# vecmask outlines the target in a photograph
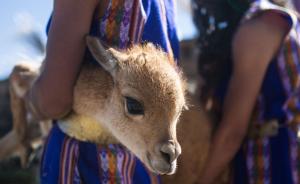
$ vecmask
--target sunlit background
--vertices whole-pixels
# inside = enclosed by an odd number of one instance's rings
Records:
[[[27,0],[23,1],[17,0],[10,0],[8,1],[2,1],[0,4],[0,79],[6,78],[9,73],[14,65],[21,60],[29,58],[35,59],[38,53],[35,53],[32,49],[22,38],[22,34],[27,31],[31,29],[38,31],[44,39],[46,39],[45,32],[45,26],[48,18],[51,12],[52,6],[52,0]]]
[[[46,40],[45,27],[52,10],[53,4],[53,0],[11,0],[0,2],[0,80],[6,78],[15,64],[26,60],[26,62],[39,62],[39,55],[22,37],[27,32],[32,30],[39,32],[45,42]],[[180,39],[188,39],[192,38],[196,35],[196,31],[192,23],[190,12],[189,0],[177,0],[177,21]]]

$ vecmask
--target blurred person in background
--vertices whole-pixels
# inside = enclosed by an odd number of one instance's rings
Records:
[[[199,177],[199,184],[213,184],[230,162],[232,167],[232,182],[236,184],[258,183],[271,184],[295,184],[300,182],[300,148],[297,135],[300,119],[300,23],[291,3],[284,0],[277,1],[259,0],[193,0],[194,20],[199,30],[198,46],[200,47],[199,66],[199,71],[203,80],[201,94],[201,100],[208,111],[215,117],[216,127],[212,139],[210,151],[204,168]]]
[[[85,36],[89,34],[97,37],[102,40],[104,44],[121,49],[124,49],[134,44],[145,42],[151,42],[159,46],[164,50],[178,59],[178,40],[174,20],[174,5],[172,0],[105,0],[101,1],[97,0],[54,0],[54,9],[47,28],[48,37],[45,61],[45,67],[27,95],[34,105],[41,119],[59,119],[69,113],[72,107],[73,99],[73,89],[84,57],[91,58],[91,54],[86,50],[86,45]],[[61,131],[54,121],[54,125],[45,144],[42,158],[40,178],[42,183],[89,183],[87,184],[100,183],[158,183],[158,177],[150,173],[138,159],[124,147],[119,145],[98,145],[86,142],[79,141],[69,137]],[[94,63],[96,67],[100,67],[95,61]]]
[[[298,12],[299,14],[300,12],[300,1],[298,0],[293,0],[293,3],[295,8]]]

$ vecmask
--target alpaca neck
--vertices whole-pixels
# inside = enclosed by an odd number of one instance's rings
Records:
[[[80,115],[73,113],[61,120],[59,120],[58,125],[62,131],[68,135],[68,136],[72,137],[81,141],[87,141],[99,144],[108,144],[119,143],[106,128],[102,126],[102,123],[90,117],[84,115]]]
[[[103,122],[94,119],[95,114],[99,113],[99,108],[104,108],[106,102],[110,95],[110,92],[113,87],[113,82],[111,76],[105,71],[100,67],[93,65],[89,63],[85,63],[82,67],[81,71],[76,84],[74,88],[74,93],[73,112],[69,115],[61,120],[60,119],[58,124],[61,130],[68,135],[81,141],[87,141],[100,144],[105,144],[116,143],[118,142],[107,129],[103,126]]]

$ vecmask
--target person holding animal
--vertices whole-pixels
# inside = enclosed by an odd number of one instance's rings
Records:
[[[199,66],[200,73],[204,80],[201,98],[204,105],[216,118],[217,123],[207,160],[199,177],[198,183],[205,184],[213,184],[225,169],[228,164],[232,163],[232,183],[241,184],[253,183],[292,184],[299,183],[299,144],[297,135],[299,126],[300,62],[300,22],[296,12],[286,6],[292,4],[284,1],[252,0],[220,0],[208,1],[194,0],[194,20],[200,31],[199,44],[200,49]]]
[[[61,119],[68,116],[76,104],[73,100],[79,94],[74,94],[74,87],[83,75],[82,66],[86,66],[82,58],[97,59],[88,64],[94,71],[98,66],[98,62],[112,76],[116,86],[120,86],[120,93],[127,93],[131,86],[142,87],[148,83],[138,86],[140,82],[128,84],[124,81],[131,78],[134,82],[137,78],[132,78],[135,73],[138,77],[151,75],[153,81],[160,80],[150,73],[157,70],[151,66],[151,59],[158,60],[159,56],[166,60],[152,63],[159,67],[166,65],[162,62],[175,62],[172,58],[178,59],[178,41],[174,18],[174,2],[170,0],[107,0],[103,1],[93,0],[54,0],[54,10],[47,28],[48,36],[46,55],[41,73],[27,94],[36,115],[41,119]],[[41,183],[156,183],[160,182],[157,175],[152,174],[132,153],[122,146],[115,144],[102,145],[73,138],[63,130],[74,122],[85,121],[89,122],[90,118],[84,118],[59,126],[56,120],[45,144],[41,167]],[[154,132],[149,132],[144,135],[154,136],[160,133],[166,132],[166,136],[158,141],[168,140],[167,146],[163,144],[157,150],[162,160],[153,162],[151,151],[147,153],[144,162],[151,162],[149,167],[156,173],[172,174],[177,166],[175,161],[180,152],[180,147],[176,140],[176,134],[169,135],[163,127]],[[164,118],[164,122],[172,122],[171,132],[176,131],[176,122],[184,102],[183,93],[173,93],[174,86],[181,87],[176,77],[174,81],[170,80],[164,86],[171,104],[165,104],[169,111],[161,110],[160,114],[169,114]],[[152,126],[159,128],[157,121],[155,125],[146,125],[152,121],[143,122],[143,113],[148,104],[141,104],[138,100],[125,95],[124,99],[126,111],[130,116],[135,115],[130,126],[141,126],[146,131]],[[129,57],[116,50],[105,50],[100,42],[90,38],[88,42],[90,52],[86,50],[86,38],[88,34],[98,38],[106,45],[121,49],[125,49],[139,43],[150,42],[161,47],[168,56],[156,51],[153,46],[128,51],[133,56]],[[127,66],[129,61],[136,62],[144,62],[144,67],[150,68],[149,73],[137,73],[128,71],[121,76],[121,68],[117,70],[111,70],[116,66]],[[117,137],[126,139],[126,135],[133,137],[138,130],[119,129],[119,133],[123,136]],[[111,81],[111,77],[107,78],[92,78],[93,74],[86,72],[85,77],[90,76],[89,81]],[[150,138],[137,136],[134,145],[146,140],[148,146],[152,145]],[[156,100],[161,101],[160,97],[164,96],[164,94],[153,95],[147,99],[151,101]],[[169,68],[164,74],[173,78],[178,74]],[[86,96],[97,95],[96,90],[92,93],[81,94],[82,101]],[[153,87],[160,88],[152,84],[143,90],[148,90],[149,96]],[[82,82],[75,88],[91,88]],[[145,54],[146,50],[155,54],[151,56]],[[148,112],[157,117],[149,106]],[[129,86],[127,91],[121,87],[125,84]],[[110,119],[118,118],[115,114],[111,114]],[[168,162],[168,168],[165,163],[162,167],[159,162]],[[117,108],[124,108],[123,103]],[[119,127],[127,120],[122,120]],[[98,109],[86,107],[93,111]],[[119,100],[117,96],[111,100]],[[106,96],[116,95],[113,93]],[[84,132],[79,131],[77,135]],[[105,87],[110,89],[110,85]],[[152,108],[156,107],[154,103]]]

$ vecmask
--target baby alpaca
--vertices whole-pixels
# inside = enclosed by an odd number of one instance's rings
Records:
[[[174,174],[176,167],[176,161],[181,152],[180,146],[177,140],[176,132],[176,128],[179,117],[186,104],[184,83],[181,75],[174,65],[173,59],[160,49],[151,44],[147,44],[140,46],[135,46],[123,52],[111,48],[107,50],[103,47],[99,40],[93,37],[86,37],[87,45],[94,58],[102,67],[98,66],[93,63],[88,61],[84,61],[80,74],[74,89],[74,97],[73,110],[69,115],[58,121],[58,125],[63,132],[70,136],[82,141],[88,141],[101,144],[120,143],[127,147],[132,152],[152,171],[158,174]],[[24,95],[29,88],[20,90],[20,86],[16,83],[12,87],[14,91],[20,93],[15,98],[24,99]],[[35,79],[30,79],[31,83]]]

